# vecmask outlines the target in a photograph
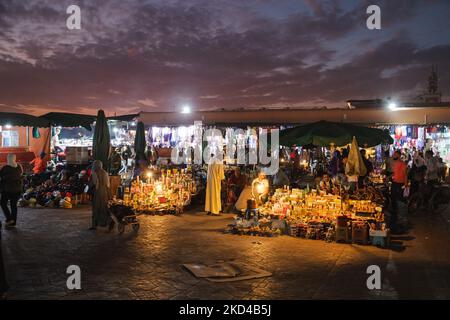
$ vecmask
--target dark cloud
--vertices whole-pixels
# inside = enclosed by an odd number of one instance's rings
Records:
[[[0,0],[0,108],[20,109],[28,112],[39,113],[49,110],[68,110],[93,113],[95,108],[102,107],[112,112],[132,112],[140,110],[174,110],[184,103],[190,103],[199,108],[233,108],[255,106],[307,106],[316,105],[343,106],[345,99],[383,97],[398,93],[413,95],[425,80],[432,63],[439,64],[442,88],[449,88],[449,45],[443,45],[439,35],[430,32],[430,39],[437,44],[425,46],[414,37],[418,21],[430,21],[422,27],[432,30],[433,12],[449,6],[438,1],[377,1],[382,9],[383,30],[372,32],[365,28],[367,1],[307,0],[262,1],[258,0],[238,1],[201,0],[143,1],[135,0],[79,1],[82,11],[82,31],[70,31],[65,28],[66,10],[71,1],[19,1]]]

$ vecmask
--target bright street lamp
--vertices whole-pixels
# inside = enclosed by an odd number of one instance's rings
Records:
[[[191,113],[191,109],[188,105],[184,105],[186,106],[183,106],[181,113],[183,114],[187,114]]]
[[[392,111],[398,110],[397,109],[397,104],[393,102],[392,102],[388,104],[388,108]]]

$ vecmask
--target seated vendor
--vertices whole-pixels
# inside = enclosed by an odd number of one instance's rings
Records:
[[[264,172],[260,171],[257,178],[253,180],[252,185],[252,192],[254,197],[258,204],[260,204],[264,203],[268,200],[269,194],[269,182]]]
[[[45,162],[46,153],[44,152],[40,152],[42,153],[30,162],[31,165],[34,165],[33,169],[33,173],[36,175],[39,175],[45,172],[47,167],[46,160]]]
[[[111,147],[112,152],[111,150],[109,165],[110,165],[110,171],[111,175],[118,175],[121,168],[122,163],[122,159],[120,155],[117,150],[118,149],[112,148]]]
[[[329,175],[327,174],[323,174],[322,178],[319,183],[319,188],[321,191],[325,191],[328,193],[333,193],[334,186]]]
[[[134,172],[134,177],[135,179],[138,175],[142,180],[146,178],[146,174],[148,169],[148,165],[146,161],[142,159],[137,161],[137,165]]]
[[[279,168],[278,172],[277,172],[273,178],[273,186],[276,188],[281,188],[285,186],[290,186],[290,181],[288,177],[282,168]]]
[[[227,181],[227,185],[232,188],[236,196],[237,196],[241,193],[244,188],[246,184],[246,179],[245,175],[242,174],[238,166],[233,171],[233,173],[229,178]]]

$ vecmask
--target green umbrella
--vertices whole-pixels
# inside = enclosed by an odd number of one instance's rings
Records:
[[[145,152],[146,148],[146,145],[145,130],[143,122],[139,121],[137,125],[135,139],[135,143],[134,148],[135,146],[136,159],[137,161],[142,160],[146,160]]]
[[[91,125],[96,121],[96,117],[92,115],[80,114],[60,112],[52,112],[38,117],[49,122],[52,126],[71,127],[77,127],[81,126],[90,131],[92,130]]]
[[[351,143],[354,136],[362,147],[372,147],[381,144],[392,144],[393,140],[387,131],[379,129],[360,126],[344,123],[339,123],[324,121],[320,121],[305,125],[287,129],[280,132],[280,144],[287,146],[298,145],[296,146],[312,145],[325,147],[333,144],[336,146],[343,146]]]
[[[15,126],[26,126],[43,128],[44,127],[50,127],[50,124],[48,120],[44,119],[28,114],[17,113],[5,112],[0,112],[0,126],[4,126],[8,125]]]
[[[98,112],[93,139],[93,156],[94,160],[100,160],[103,164],[103,168],[108,168],[108,162],[110,150],[110,135],[106,118],[103,110],[99,110]]]

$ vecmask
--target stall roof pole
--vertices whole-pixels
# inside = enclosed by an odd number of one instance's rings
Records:
[[[26,129],[26,141],[27,147],[30,147],[30,143],[29,130],[29,126],[27,126]]]

